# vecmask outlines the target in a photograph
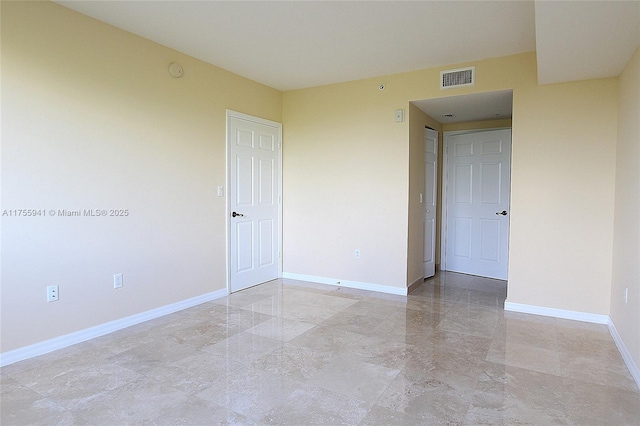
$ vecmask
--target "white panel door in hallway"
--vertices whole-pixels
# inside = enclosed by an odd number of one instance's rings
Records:
[[[446,136],[447,175],[445,223],[445,258],[443,262],[445,270],[507,280],[510,188],[511,129],[503,129],[451,135]]]
[[[280,271],[280,247],[281,223],[280,214],[281,187],[280,183],[281,165],[281,124],[229,111],[227,125],[229,177],[229,280],[231,293],[278,278]]]
[[[424,208],[424,277],[427,278],[435,275],[436,224],[437,194],[438,132],[428,128],[425,131],[425,185]]]

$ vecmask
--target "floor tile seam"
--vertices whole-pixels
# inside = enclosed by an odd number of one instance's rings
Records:
[[[491,362],[497,364],[501,364],[506,367],[513,368],[517,368],[525,370],[538,374],[546,374],[558,377],[562,379],[564,378],[560,372],[556,374],[550,371],[542,371],[539,369],[531,368],[521,365],[517,365],[513,363],[509,362],[505,359],[505,360],[501,362],[496,360],[486,359],[487,362]],[[487,354],[487,359],[489,356]]]
[[[506,345],[511,345],[516,344],[522,346],[529,347],[533,349],[540,349],[552,351],[558,353],[558,349],[554,342],[545,340],[543,342],[549,343],[549,345],[539,344],[535,342],[528,341],[521,338],[514,339],[512,338],[506,338],[502,339],[500,338],[496,338],[502,341]]]
[[[208,399],[199,396],[199,394],[209,389],[210,388],[206,388],[199,392],[190,395],[190,398],[196,398],[201,401],[205,402],[207,404],[219,409],[229,411],[239,417],[244,418],[258,422],[261,419],[254,419],[247,415],[237,412],[227,405],[222,405]]]
[[[474,336],[467,332],[455,329],[444,329],[440,328],[439,332],[444,333],[447,335],[454,335],[451,337],[454,337],[462,339],[470,337],[475,337],[480,338],[491,341],[492,339],[493,338],[485,335],[483,336]],[[442,321],[440,321],[436,327],[440,327],[442,325]]]
[[[282,317],[274,317],[267,320],[268,321],[263,321],[250,327],[249,330],[258,327],[265,325],[270,321],[274,320],[275,319],[280,320],[284,322],[299,323],[304,325],[317,326],[318,324],[313,323],[303,319],[293,319]]]
[[[276,317],[283,317],[283,313],[284,313],[286,309],[283,304],[276,314],[268,313],[263,310],[256,310],[247,306],[246,307],[242,307],[238,309],[248,312],[252,312]],[[300,302],[298,303],[292,303],[289,305],[295,308],[303,307],[315,308],[322,307],[322,305],[307,303]],[[337,312],[341,312],[354,304],[352,304],[345,307],[337,308],[329,307],[326,309],[335,310]]]
[[[395,376],[389,382],[373,401],[369,402],[365,401],[347,393],[329,389],[320,384],[311,383],[310,381],[312,377],[309,378],[306,383],[309,386],[320,388],[337,396],[341,396],[349,398],[362,404],[367,407],[367,412],[381,399],[393,381],[397,378],[401,370],[398,370]],[[375,367],[379,367],[381,365],[376,364],[366,363]],[[318,370],[314,376],[318,375],[320,372]],[[363,418],[366,417],[366,413]]]
[[[574,351],[570,351],[559,349],[558,350],[561,362],[569,363],[574,360],[574,362],[584,360],[590,363],[595,363],[601,365],[604,363],[610,364],[614,364],[621,369],[629,374],[630,379],[632,377],[628,368],[619,353],[609,354],[595,354],[587,355],[583,353],[578,353]]]
[[[68,407],[67,407],[54,399],[46,396],[42,396],[38,391],[31,390],[41,396],[43,397],[35,400],[30,400],[31,404],[29,405],[32,406],[36,403],[46,401],[54,405],[59,409],[58,412],[62,413],[68,411]],[[25,411],[29,411],[30,407],[29,408],[13,413],[18,417],[20,413]],[[6,411],[6,408],[4,408],[0,411],[2,411],[3,417]],[[77,413],[73,413],[74,417]]]
[[[212,347],[226,340],[234,339],[234,338],[238,339],[244,336],[248,338],[251,337],[253,338],[264,339],[271,342],[267,343],[276,344],[281,344],[282,342],[276,339],[272,339],[272,338],[254,334],[248,331],[253,327],[239,332],[233,335],[219,341],[208,347]],[[211,352],[204,350],[201,348],[204,352],[211,353]],[[213,355],[220,355],[213,353]],[[227,357],[223,357],[227,359]]]
[[[585,417],[580,410],[575,410],[574,407],[568,405],[569,401],[568,400],[569,392],[567,388],[572,385],[567,384],[565,380],[570,380],[574,382],[578,382],[584,385],[599,386],[619,391],[625,391],[629,393],[635,393],[624,389],[612,388],[608,386],[586,382],[579,380],[568,378],[562,377],[562,400],[568,415],[570,418],[581,417]],[[607,414],[604,413],[599,416],[595,416],[595,420],[600,421],[602,425],[611,424]],[[636,393],[635,397],[640,399],[640,395]],[[590,417],[591,420],[594,420],[594,417]],[[593,416],[593,413],[589,414]]]
[[[223,298],[215,300],[211,302],[218,305],[225,306],[233,308],[237,308],[239,309],[249,305],[254,304],[267,299],[269,297],[264,297],[263,299],[248,301],[235,300],[234,298]]]
[[[292,386],[292,390],[278,403],[270,407],[270,409],[267,414],[279,408],[284,406],[285,402],[291,400],[293,395],[300,389],[304,389],[306,387],[312,387],[326,391],[334,395],[340,395],[335,392],[316,385],[314,385],[305,381],[304,382],[292,377],[287,377],[285,378]],[[258,424],[263,424],[263,420],[266,414],[256,414],[255,416],[246,414],[238,413],[241,415],[255,421]]]
[[[506,336],[499,336],[495,335],[500,331],[496,330],[492,338],[492,345],[494,341],[498,344],[510,345],[511,347],[528,348],[532,350],[538,350],[546,352],[550,352],[554,353],[559,357],[560,351],[556,348],[551,349],[549,348],[541,347],[540,345],[534,344],[528,341],[519,339],[510,339]]]
[[[346,299],[358,300],[371,297],[370,295],[363,295],[346,292],[343,289],[343,287],[339,287],[331,286],[336,289],[331,290],[327,290],[313,291],[312,289],[308,290],[303,290],[306,292],[312,294],[321,294],[326,296],[343,298]]]
[[[542,328],[552,334],[557,338],[559,338],[558,330],[556,325],[555,318],[538,314],[509,311],[505,311],[503,318],[504,324],[512,323],[516,326]]]
[[[557,361],[559,367],[560,363],[560,359],[558,350],[544,348],[537,346],[532,346],[517,342],[510,342],[510,347],[517,347],[523,350],[529,350],[531,354],[531,352],[536,352],[539,354],[543,354],[553,358],[552,361]]]
[[[46,400],[50,400],[54,402],[58,405],[60,405],[59,403],[50,399],[50,396],[42,394],[42,393],[34,388],[30,385],[26,384],[18,379],[14,378],[13,378],[18,384],[18,386],[24,389],[34,393],[40,396],[36,401]],[[1,399],[0,397],[0,401],[1,403]]]
[[[15,372],[8,371],[4,371],[8,378],[9,378],[19,382],[22,386],[27,386],[20,382],[19,378],[19,376],[23,375],[37,368],[38,367],[33,367],[35,368],[27,369],[21,369]],[[8,367],[13,367],[17,365],[18,363],[1,368],[5,369]]]
[[[318,327],[328,328],[343,331],[359,334],[363,334],[358,330],[354,330],[352,325],[348,324],[327,324],[327,321],[331,320],[331,318],[329,318],[316,325]]]
[[[607,326],[608,325],[603,324],[572,319],[568,319],[556,317],[552,317],[554,321],[558,334],[572,334],[579,338],[583,338],[587,337],[596,340],[606,340],[613,339]]]
[[[526,327],[523,327],[519,325],[510,327],[502,322],[500,322],[496,325],[496,329],[505,333],[505,335],[511,334],[529,338],[530,339],[544,340],[550,342],[554,342],[557,346],[559,343],[557,338],[554,334],[545,333],[544,330],[535,330],[534,332],[530,332],[531,330]]]
[[[28,374],[33,371],[41,368],[34,368],[32,369],[26,370],[18,372],[15,376],[9,376],[14,380],[20,385],[25,388],[37,393],[42,396],[46,398],[50,398],[50,395],[45,395],[38,391],[37,387],[40,383],[40,381],[35,381],[32,385],[26,382],[24,378],[19,376],[29,375]],[[70,377],[79,376],[79,373],[85,372],[88,370],[94,370],[98,367],[92,365],[81,367],[83,368],[79,370],[67,370],[55,375],[52,379],[56,379],[63,376]],[[117,364],[118,368],[122,368],[134,374],[141,374],[139,373],[128,369],[123,366],[118,365]],[[112,366],[115,364],[112,362],[108,362],[107,365]]]
[[[451,303],[455,305],[454,308],[459,307],[467,306],[467,308],[483,308],[485,309],[504,313],[504,306],[490,306],[478,304],[474,304],[469,302],[456,300],[444,299],[439,299],[448,302],[446,303]]]
[[[19,361],[1,368],[5,373],[11,377],[17,374],[25,374],[42,368],[42,363],[47,361],[48,365],[47,368],[50,368],[50,365],[60,362],[66,362],[70,357],[77,356],[84,352],[83,350],[65,355],[61,354],[75,347],[87,344],[89,342],[81,342],[65,348],[34,357]],[[112,353],[106,355],[110,357],[117,354]],[[104,362],[108,361],[108,358],[103,358]],[[13,373],[12,370],[16,370]]]
[[[543,411],[547,412],[551,411],[553,416],[567,419],[570,417],[563,402],[560,410],[556,409],[550,409],[545,407],[533,406],[527,405],[526,410],[529,415]],[[514,404],[521,403],[527,404],[527,401],[507,394],[504,398],[505,402],[502,407],[503,410],[499,410],[502,414],[507,409],[522,408],[506,405],[509,403]],[[497,395],[496,393],[482,390],[478,390],[474,392],[474,397],[476,394],[489,395]],[[468,410],[467,413],[476,407],[473,401],[472,401]],[[521,420],[523,416],[515,418],[517,421]],[[502,418],[504,418],[504,414],[501,415]],[[519,414],[519,411],[515,412]],[[471,424],[477,424],[476,422]]]
[[[500,369],[499,365],[512,369],[521,370],[524,374],[524,372],[533,373],[537,375],[549,376],[551,378],[556,378],[562,382],[563,378],[560,374],[554,374],[550,372],[544,372],[527,368],[526,367],[510,365],[501,363],[500,362],[492,361],[487,360],[486,363],[492,364],[494,368]],[[483,374],[485,374],[487,370],[483,371],[485,372],[480,373],[479,377]]]
[[[583,377],[568,376],[563,373],[561,377],[563,380],[565,379],[584,384],[582,385],[599,386],[610,389],[615,390],[623,391],[635,394],[640,398],[640,390],[636,385],[635,389],[630,389],[627,387],[620,386],[617,382],[611,385],[589,380],[585,380]],[[636,383],[630,378],[631,385]]]
[[[389,383],[382,392],[375,400],[368,409],[368,413],[375,406],[376,406],[395,412],[400,414],[409,416],[418,420],[422,420],[417,416],[406,413],[395,408],[395,403],[393,408],[388,406],[378,404],[383,398],[386,395],[387,391],[402,372],[401,370],[394,379],[389,382]],[[364,416],[363,421],[367,416]]]
[[[371,411],[375,407],[397,413],[414,421],[410,425],[418,425],[424,421],[418,416],[400,411],[393,408],[383,406],[376,403],[369,410],[365,416],[357,426],[364,426],[364,422]]]
[[[340,393],[325,388],[321,386],[316,385],[309,383],[304,383],[302,388],[307,387],[314,388],[328,393],[336,397],[344,397],[344,395]],[[271,408],[270,412],[284,406],[285,402],[284,401]],[[254,420],[259,424],[263,424],[264,419],[265,415],[259,418],[260,419],[253,418],[250,420]],[[291,400],[293,396],[298,390],[294,389],[287,397],[285,400]],[[358,403],[365,404],[365,402],[358,399],[347,396],[349,398],[353,400]],[[363,414],[361,421],[365,418],[368,413],[370,409],[366,409],[368,410]],[[286,423],[282,423],[280,424],[286,425]]]
[[[78,404],[91,404],[102,395],[106,391],[101,391],[87,396],[84,392],[80,398],[72,398],[67,401],[60,399],[59,394],[53,394],[46,398],[54,402],[62,408],[67,411],[73,412],[74,415],[79,415],[78,410]],[[131,383],[131,380],[126,380],[120,385],[106,392],[110,395],[119,389]],[[162,384],[158,380],[139,373],[133,372],[141,376],[146,380],[152,380],[159,384]]]

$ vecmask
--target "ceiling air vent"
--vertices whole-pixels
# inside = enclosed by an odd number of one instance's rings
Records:
[[[474,86],[475,84],[475,67],[469,67],[467,68],[458,69],[452,70],[442,71],[440,74],[440,89],[445,89],[457,87]]]

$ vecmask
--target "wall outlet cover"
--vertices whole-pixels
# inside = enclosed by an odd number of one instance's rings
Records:
[[[114,288],[121,288],[123,285],[123,274],[121,273],[119,273],[114,275]]]

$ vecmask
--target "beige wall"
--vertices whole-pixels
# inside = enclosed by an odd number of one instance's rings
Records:
[[[216,185],[225,185],[225,120],[227,108],[281,122],[282,93],[76,13],[50,2],[2,2],[2,209],[129,209],[129,217],[54,217],[14,218],[2,217],[2,352],[225,288],[225,198],[216,197]],[[60,301],[47,304],[45,287],[52,284],[60,285]],[[171,79],[166,67],[175,60],[185,68],[183,78]],[[124,288],[113,290],[113,273],[124,273]]]
[[[285,205],[285,271],[318,276],[343,277],[353,280],[400,287],[407,286],[416,271],[414,254],[407,254],[406,246],[415,247],[415,240],[410,241],[406,230],[415,228],[411,207],[408,179],[414,179],[408,156],[410,151],[409,123],[394,123],[393,112],[399,108],[408,109],[410,101],[473,93],[513,89],[513,164],[509,302],[608,315],[609,307],[613,233],[613,202],[617,113],[617,78],[544,86],[537,86],[535,52],[525,54],[449,66],[476,65],[477,86],[443,91],[438,88],[439,68],[285,93],[283,116],[285,131],[284,167]],[[354,248],[361,248],[363,256],[359,263],[352,258]],[[387,84],[384,93],[377,90],[380,83]]]
[[[536,87],[514,93],[511,226],[508,301],[518,303],[605,315],[609,313],[610,284],[613,235],[613,196],[614,192],[617,109],[617,79],[612,78]]]
[[[384,91],[378,90],[379,80],[369,80],[288,92],[284,93],[283,126],[283,170],[284,272],[362,282],[406,289],[407,269],[407,246],[408,164],[409,156],[408,105],[395,86],[389,83]],[[401,123],[394,122],[394,110],[405,109],[406,119]],[[361,249],[361,259],[355,259],[353,252]]]
[[[613,263],[613,277],[611,291],[611,307],[610,316],[635,362],[636,366],[640,366],[640,48],[638,48],[626,67],[619,79],[619,112],[616,169]],[[624,291],[628,287],[628,301],[624,303]]]

